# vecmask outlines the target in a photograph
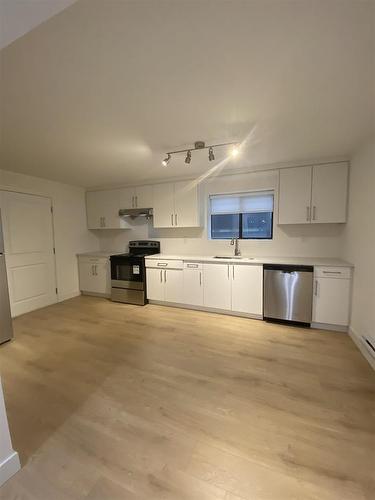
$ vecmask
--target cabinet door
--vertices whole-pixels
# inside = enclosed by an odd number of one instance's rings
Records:
[[[174,227],[174,185],[171,183],[164,183],[166,184],[153,185],[153,224],[155,228],[170,227]]]
[[[88,229],[118,229],[126,227],[124,221],[120,218],[118,213],[121,206],[120,190],[108,190],[104,191],[86,192],[86,199]]]
[[[165,293],[165,301],[170,302],[183,303],[183,273],[182,269],[178,270],[168,269],[163,270],[164,277]]]
[[[185,268],[183,271],[183,280],[184,278],[183,287],[184,295],[183,299],[183,303],[191,305],[203,306],[203,269],[189,269]]]
[[[204,306],[214,308],[230,310],[231,308],[231,285],[230,266],[225,264],[204,264],[203,271]]]
[[[263,266],[255,265],[231,265],[232,281],[232,310],[238,312],[242,312],[250,314],[259,315],[263,315]]]
[[[348,171],[348,166],[340,164],[313,166],[312,202],[312,223],[346,223],[347,213]]]
[[[101,293],[109,296],[111,293],[111,288],[110,267],[110,263],[108,259],[98,259],[98,262],[94,264],[94,269],[96,284],[97,293]]]
[[[135,207],[138,208],[152,208],[153,206],[153,197],[152,186],[139,186],[135,188]]]
[[[348,326],[349,322],[350,292],[351,280],[347,279],[325,278],[315,278],[314,283],[313,321],[313,322],[320,323],[344,326]]]
[[[96,274],[94,266],[98,264],[97,260],[88,258],[86,259],[79,259],[79,277],[80,289],[82,292],[95,293],[103,293],[100,284],[100,280],[98,280]]]
[[[121,209],[130,209],[135,208],[135,192],[134,188],[121,188],[123,189],[116,190],[118,194],[119,204]]]
[[[310,223],[311,217],[311,191],[312,171],[312,167],[297,167],[295,168],[286,168],[280,170],[279,196],[279,224],[303,224]]]
[[[165,301],[164,276],[164,270],[160,269],[152,268],[146,268],[146,275],[147,297],[148,299],[152,300]]]
[[[199,216],[198,189],[196,184],[192,181],[182,181],[174,184],[174,208],[175,206],[174,221],[176,227],[196,227],[200,225],[199,221],[200,217]]]

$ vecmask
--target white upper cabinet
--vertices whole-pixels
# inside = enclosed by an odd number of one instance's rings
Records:
[[[134,208],[133,203],[134,205],[134,188],[123,188],[118,190],[119,195],[118,197],[119,201],[119,205],[118,210],[123,209],[125,209]],[[114,192],[115,190],[111,191]]]
[[[193,181],[182,181],[174,184],[174,197],[175,219],[175,225],[178,227],[195,227],[199,226],[198,192],[197,186],[195,185]]]
[[[312,223],[342,223],[346,222],[347,214],[348,169],[348,167],[341,164],[333,164],[328,166],[316,166],[313,168],[312,187],[312,210],[311,215]]]
[[[198,187],[191,181],[180,181],[182,182],[160,184],[153,186],[153,224],[155,228],[172,227],[200,227],[200,222],[198,192]]]
[[[232,311],[245,313],[262,316],[263,314],[263,265],[231,265],[232,281]]]
[[[311,201],[311,189],[312,167],[299,167],[295,168],[280,169],[279,202],[279,224],[301,224],[310,223]]]
[[[135,207],[133,208],[152,208],[153,206],[153,192],[152,187],[151,185],[148,185],[144,186],[138,186],[135,188],[134,197],[135,195],[134,202],[133,200]]]
[[[319,165],[311,167],[300,167],[280,169],[279,195],[279,224],[339,223],[346,223],[348,180],[348,166],[341,163],[326,165]]]
[[[107,190],[103,191],[99,191],[87,192],[86,195],[87,220],[89,229],[125,229],[129,227],[125,220],[119,217],[119,210],[121,207],[121,190]]]
[[[153,223],[154,227],[160,228],[167,227],[174,227],[174,184],[170,183],[166,183],[164,184],[153,185]]]

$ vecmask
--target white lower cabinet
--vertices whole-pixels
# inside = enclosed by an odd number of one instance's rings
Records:
[[[350,300],[351,288],[351,270],[348,268],[320,268],[316,267],[314,271],[314,289],[313,312],[313,322],[316,323],[346,327],[349,323]]]
[[[183,303],[186,304],[198,306],[203,306],[203,265],[200,263],[184,263],[183,277],[184,281],[183,286]]]
[[[231,292],[230,265],[220,264],[203,264],[204,278],[204,307],[231,310]]]
[[[97,295],[110,296],[111,288],[110,267],[109,258],[79,256],[78,263],[79,261],[79,277],[80,291],[85,294],[92,294]]]
[[[183,272],[182,268],[178,269],[175,269],[163,267],[146,267],[147,298],[151,300],[181,303],[183,302]]]
[[[204,264],[204,306],[212,308],[231,310],[236,312],[262,316],[263,312],[263,265],[209,264]]]
[[[263,266],[257,265],[232,265],[232,311],[257,315],[261,316],[263,313]]]

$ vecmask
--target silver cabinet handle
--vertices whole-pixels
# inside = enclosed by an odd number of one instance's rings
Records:
[[[171,224],[173,227],[173,214],[171,214]]]
[[[341,271],[323,271],[323,274],[336,275],[340,275],[342,274]]]
[[[178,225],[177,220],[177,214],[175,214],[175,225],[177,226]]]
[[[202,273],[200,270],[199,276],[200,286],[202,286]]]
[[[97,276],[97,265],[92,266],[94,267],[94,275]]]
[[[233,264],[232,269],[232,275],[234,281],[235,278],[235,267]]]
[[[227,274],[228,280],[230,278],[229,269],[229,264],[227,267]]]
[[[132,208],[135,208],[134,197],[133,195],[132,198]]]
[[[103,217],[103,227],[106,227],[106,219],[107,218]]]
[[[187,264],[187,267],[190,268],[198,268],[198,264]]]
[[[313,206],[313,213],[312,218],[315,222],[316,218],[316,206]]]
[[[315,286],[314,295],[317,296],[318,294],[318,280],[315,280]]]
[[[163,280],[162,275],[163,271],[161,269],[160,272],[160,282],[162,283]]]
[[[91,272],[93,276],[94,274],[94,265],[91,266]]]
[[[135,199],[135,207],[138,208],[138,197],[136,194]]]
[[[306,208],[306,220],[309,221],[310,221],[310,208],[308,205]]]
[[[159,263],[161,262],[157,263],[157,266],[160,267],[164,267],[168,266],[168,263]]]
[[[167,273],[165,269],[164,271],[164,281],[166,284],[167,280]]]

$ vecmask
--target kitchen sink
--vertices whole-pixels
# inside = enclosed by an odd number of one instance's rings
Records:
[[[239,260],[243,259],[247,260],[251,260],[255,259],[250,257],[236,256],[214,256],[215,259],[231,259],[229,260],[235,259],[239,259]]]

